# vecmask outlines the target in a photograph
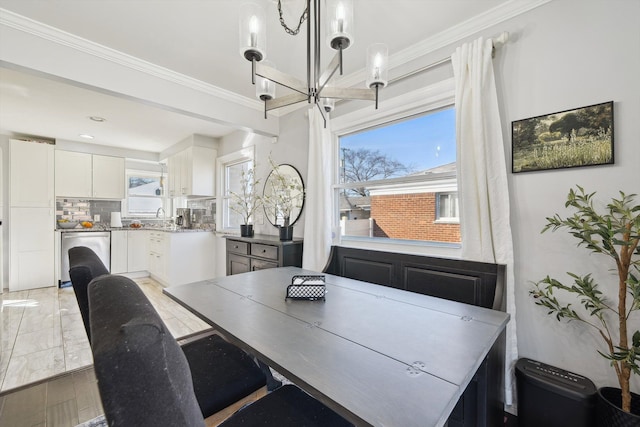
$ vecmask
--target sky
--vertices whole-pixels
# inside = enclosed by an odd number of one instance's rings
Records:
[[[441,165],[456,161],[455,124],[455,110],[453,107],[448,109],[425,115],[419,116],[362,132],[340,137],[340,148],[354,149],[359,148],[366,148],[379,151],[391,158],[413,168],[414,172],[425,170]]]

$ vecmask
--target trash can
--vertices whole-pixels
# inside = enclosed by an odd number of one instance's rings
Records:
[[[595,427],[597,396],[597,390],[592,381],[585,377],[568,371],[526,358],[522,358],[517,361],[515,369],[518,401],[518,427]]]

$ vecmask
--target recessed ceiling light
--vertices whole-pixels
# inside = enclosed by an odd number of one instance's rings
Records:
[[[87,139],[94,139],[94,136],[87,134],[79,134],[80,137]]]
[[[89,116],[89,119],[96,122],[105,122],[106,120],[105,118],[97,116]]]

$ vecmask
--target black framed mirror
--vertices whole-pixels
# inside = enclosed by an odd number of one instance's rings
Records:
[[[272,170],[265,182],[263,193],[263,205],[266,218],[273,225],[278,227],[285,226],[292,226],[299,218],[304,205],[305,193],[303,180],[298,170],[290,164],[280,164]]]

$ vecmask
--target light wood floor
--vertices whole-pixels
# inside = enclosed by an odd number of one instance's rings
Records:
[[[93,364],[92,356],[73,289],[69,287],[60,289],[52,287],[26,291],[2,293],[2,310],[0,314],[0,393],[9,390],[66,372],[73,371]],[[178,338],[207,329],[208,325],[162,294],[162,285],[150,278],[135,279],[163,319],[173,336]]]

